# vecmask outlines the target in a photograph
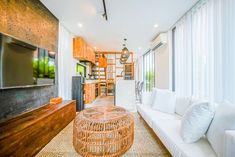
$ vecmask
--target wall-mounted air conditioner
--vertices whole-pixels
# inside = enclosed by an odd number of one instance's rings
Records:
[[[167,33],[162,33],[160,34],[152,41],[151,46],[151,50],[154,51],[164,45],[167,44]]]

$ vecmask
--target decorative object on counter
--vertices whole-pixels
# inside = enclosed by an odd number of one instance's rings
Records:
[[[50,104],[53,105],[58,104],[62,102],[62,98],[60,97],[56,97],[58,98],[51,98],[50,100]]]
[[[134,138],[134,119],[132,115],[126,110],[124,108],[112,106],[113,107],[97,107],[86,109],[79,113],[76,117],[74,121],[73,136],[73,144],[75,149],[80,155],[85,156],[93,157],[94,156],[99,156],[108,157],[119,156],[123,154],[132,146]]]

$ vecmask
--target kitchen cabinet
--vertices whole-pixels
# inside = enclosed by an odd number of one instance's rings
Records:
[[[85,104],[87,104],[91,103],[91,84],[85,84],[84,87],[84,100]]]
[[[98,61],[99,65],[99,67],[104,68],[108,67],[107,66],[107,58],[103,57],[100,57]]]
[[[74,38],[73,39],[73,56],[75,59],[79,59],[80,60],[84,59],[84,55],[86,50],[86,44],[84,40],[82,39],[84,38],[78,37]]]
[[[99,84],[97,83],[86,83],[84,87],[84,98],[85,104],[89,104],[93,102],[96,98],[96,84]]]
[[[96,84],[94,83],[92,84],[91,85],[91,101],[93,102],[96,98]]]
[[[83,38],[81,37],[75,37],[73,40],[73,57],[76,59],[83,61],[88,61],[93,63],[94,65],[95,63],[95,53],[92,47],[88,45],[87,44]]]
[[[86,56],[87,60],[88,60],[94,64],[95,64],[95,53],[92,47],[88,46],[87,45],[87,49]]]

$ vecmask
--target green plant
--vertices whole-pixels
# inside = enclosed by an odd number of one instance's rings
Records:
[[[151,91],[154,86],[154,77],[155,79],[154,75],[154,71],[147,71],[145,75],[145,81],[146,85],[145,83],[146,89],[146,91]]]

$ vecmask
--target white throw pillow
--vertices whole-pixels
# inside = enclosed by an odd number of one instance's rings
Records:
[[[152,88],[154,89],[150,92],[143,92],[142,95],[142,104],[147,105],[151,107],[152,107],[156,94],[157,90],[156,88]]]
[[[192,96],[191,99],[190,105],[191,103],[191,105],[197,103],[201,102],[201,101],[198,97]]]
[[[172,114],[175,113],[175,104],[176,98],[175,93],[167,90],[161,90],[157,89],[157,91],[153,104],[152,108],[155,110],[157,110],[163,112]]]
[[[176,98],[175,111],[177,114],[182,116],[184,115],[186,111],[189,107],[191,104],[191,99],[188,97],[178,97],[180,98]]]
[[[214,116],[214,108],[212,105],[207,102],[201,102],[194,104],[188,108],[184,116],[183,117],[181,124],[181,135],[185,143],[191,143],[195,142],[201,138],[206,132]]]
[[[225,134],[226,130],[235,130],[235,105],[228,102],[226,102],[219,105],[216,110],[214,118],[208,130],[207,135],[208,140],[210,143],[212,147],[218,156],[223,157],[225,157],[226,152],[223,151],[226,150],[225,145]],[[227,154],[229,154],[228,151]],[[235,150],[235,145],[234,148]]]
[[[143,92],[142,95],[142,104],[144,105],[151,106],[153,101],[153,99],[152,101],[153,97],[152,94],[154,93],[150,92]]]

